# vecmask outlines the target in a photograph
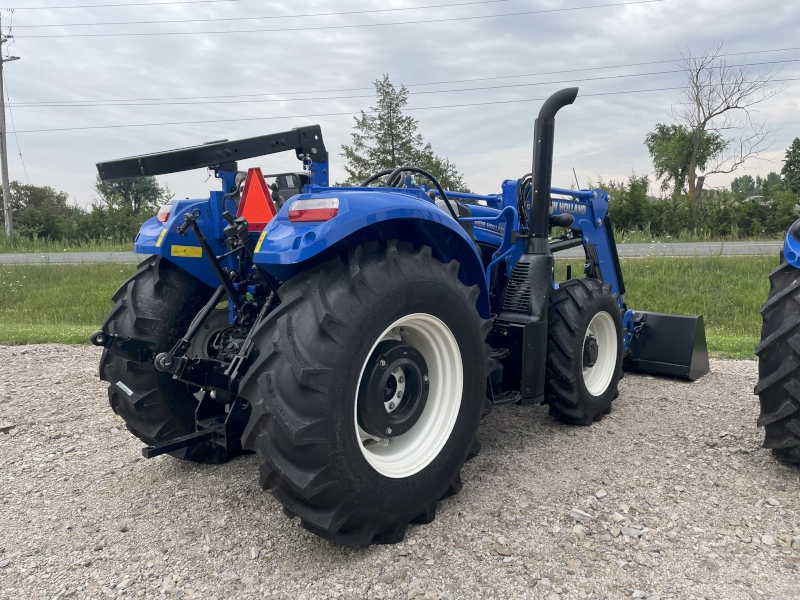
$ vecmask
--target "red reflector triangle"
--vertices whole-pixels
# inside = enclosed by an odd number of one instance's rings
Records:
[[[274,203],[260,168],[256,167],[248,170],[247,176],[237,212],[237,217],[243,217],[249,222],[248,231],[262,231],[270,221],[277,213]]]

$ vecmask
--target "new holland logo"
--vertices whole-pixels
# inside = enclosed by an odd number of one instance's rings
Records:
[[[581,215],[586,214],[587,210],[586,206],[579,203],[560,200],[552,200],[552,207],[553,213],[564,213],[579,214]]]
[[[497,224],[489,223],[481,221],[475,221],[475,227],[485,230],[490,231],[497,233],[503,234],[505,229],[505,224]]]

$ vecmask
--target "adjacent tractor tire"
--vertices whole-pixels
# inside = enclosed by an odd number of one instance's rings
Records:
[[[584,278],[566,281],[551,293],[548,316],[549,320],[545,403],[549,405],[551,415],[571,424],[589,425],[611,411],[611,403],[618,395],[618,383],[621,377],[623,349],[621,315],[617,297],[611,291],[611,286],[596,279]]]
[[[487,363],[484,340],[491,326],[475,309],[480,289],[460,283],[458,262],[443,263],[433,258],[429,247],[391,242],[370,242],[349,248],[328,262],[295,276],[280,288],[281,303],[253,336],[261,354],[240,385],[241,393],[252,405],[252,416],[243,436],[244,447],[259,454],[261,487],[271,490],[290,516],[298,516],[307,530],[340,544],[357,547],[402,541],[408,523],[433,521],[438,501],[461,490],[460,468],[480,450],[476,435],[479,421],[491,406],[485,395]]]
[[[763,319],[761,341],[756,350],[759,361],[759,379],[754,392],[759,395],[761,408],[758,425],[765,428],[764,447],[771,449],[775,456],[786,461],[800,464],[800,270],[785,262],[781,255],[781,264],[770,273],[770,295],[760,311]]]
[[[169,350],[186,330],[194,317],[209,299],[213,290],[205,284],[167,260],[153,256],[142,262],[136,273],[123,283],[112,298],[115,305],[102,327],[103,332],[152,342],[155,354]],[[193,393],[199,391],[173,379],[171,374],[157,371],[151,363],[141,363],[116,356],[104,350],[100,364],[100,378],[109,383],[108,391],[111,407],[125,422],[129,431],[146,444],[152,445],[195,432],[195,410],[199,401]],[[222,463],[230,457],[224,449],[210,442],[206,442],[170,453],[174,457],[202,463]]]

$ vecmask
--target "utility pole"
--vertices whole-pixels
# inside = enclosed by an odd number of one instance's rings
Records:
[[[13,220],[11,206],[11,199],[8,170],[7,149],[7,135],[5,113],[5,96],[4,87],[3,64],[10,61],[19,60],[19,57],[13,56],[2,57],[2,45],[14,37],[10,34],[6,36],[2,34],[1,15],[0,17],[0,168],[2,171],[2,190],[4,206],[5,228],[6,236],[10,237],[13,232]]]

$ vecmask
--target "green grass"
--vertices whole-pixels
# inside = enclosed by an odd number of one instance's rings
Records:
[[[633,309],[676,314],[700,314],[704,316],[709,351],[718,356],[734,358],[754,358],[754,349],[760,339],[761,319],[759,311],[769,292],[768,274],[778,263],[778,256],[741,256],[733,257],[710,256],[706,257],[657,257],[621,259],[623,275],[627,289],[626,301]],[[567,264],[572,264],[574,278],[582,273],[582,260],[557,260],[557,281],[565,278]]]
[[[721,242],[732,241],[743,242],[766,241],[782,241],[782,236],[762,236],[750,238],[739,236],[735,230],[731,235],[721,236],[712,236],[706,231],[683,229],[675,236],[663,234],[659,235],[651,233],[649,225],[642,228],[627,230],[614,228],[615,241],[619,244],[634,243],[676,243],[699,242]]]
[[[761,321],[759,310],[769,290],[768,272],[777,265],[777,257],[755,256],[711,257],[659,257],[621,260],[627,288],[626,298],[630,306],[640,310],[685,314],[703,314],[705,321],[709,350],[716,355],[735,358],[752,358],[760,336]],[[99,327],[112,306],[110,298],[119,285],[135,271],[135,266],[106,263],[83,265],[0,265],[0,342],[16,344],[35,343],[88,343],[88,335]],[[556,263],[558,281],[564,281],[567,264],[572,264],[574,277],[582,274],[582,260],[558,259]]]
[[[0,254],[37,253],[82,252],[133,252],[133,242],[116,242],[109,240],[92,240],[80,242],[61,242],[48,239],[32,239],[18,235],[8,239],[4,234],[0,233]]]
[[[0,265],[0,342],[14,344],[39,343],[88,343],[88,336],[98,328],[112,307],[111,297],[121,283],[135,271],[135,265],[107,263],[74,265]]]

